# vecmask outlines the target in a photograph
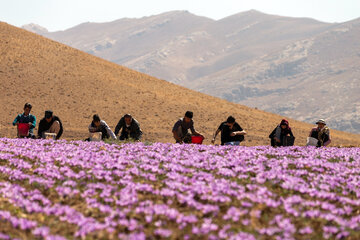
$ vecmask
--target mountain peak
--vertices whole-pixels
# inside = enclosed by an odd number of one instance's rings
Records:
[[[244,10],[243,14],[261,14],[263,15],[266,14],[262,12],[254,9],[249,9],[251,10],[245,11]]]
[[[166,12],[159,14],[151,16],[149,17],[154,17],[159,18],[164,17],[181,18],[190,18],[188,17],[195,18],[204,18],[209,19],[211,18],[196,15],[186,10],[174,10],[172,11]]]
[[[257,10],[252,9],[250,10],[234,14],[221,19],[218,21],[226,20],[230,20],[232,21],[234,19],[244,19],[242,18],[251,19],[260,19],[265,17],[273,16],[259,11]]]
[[[49,31],[45,28],[39,25],[34,23],[30,23],[30,24],[23,25],[21,28],[34,33],[40,34],[40,35],[48,32]]]

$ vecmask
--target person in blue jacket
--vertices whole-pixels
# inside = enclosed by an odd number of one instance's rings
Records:
[[[18,126],[20,122],[21,123],[24,123],[29,124],[29,131],[28,136],[20,136],[18,131],[18,137],[24,137],[31,138],[35,138],[33,131],[36,125],[36,118],[34,115],[30,114],[31,108],[32,110],[32,106],[30,103],[26,103],[24,106],[24,111],[22,114],[18,114],[14,121],[13,122],[13,126]]]

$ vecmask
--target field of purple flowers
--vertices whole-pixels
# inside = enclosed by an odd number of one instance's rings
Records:
[[[323,148],[305,147],[273,148],[265,146],[253,147],[233,147],[167,144],[159,143],[148,145],[141,143],[120,145],[99,143],[40,140],[4,139],[0,140],[0,239],[276,239],[360,239],[360,148]]]

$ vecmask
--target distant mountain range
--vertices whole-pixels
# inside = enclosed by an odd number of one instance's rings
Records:
[[[106,23],[84,23],[67,30],[57,32],[39,31],[39,26],[24,28],[73,47],[124,66],[192,89],[238,103],[276,113],[312,123],[319,118],[325,118],[331,128],[357,133],[360,133],[360,19],[344,23],[332,24],[320,22],[312,19],[275,16],[252,10],[215,21],[211,19],[194,15],[186,11],[175,11],[138,19],[121,19]]]
[[[22,28],[28,31],[30,31],[34,33],[40,34],[44,34],[48,33],[48,30],[45,28],[37,24],[32,23],[30,24],[29,24],[22,26]]]

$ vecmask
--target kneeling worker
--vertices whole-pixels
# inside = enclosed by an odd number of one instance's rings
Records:
[[[122,130],[119,139],[120,140],[130,139],[129,138],[136,140],[134,141],[140,141],[140,140],[142,136],[142,130],[140,129],[140,125],[138,121],[135,119],[129,114],[125,114],[119,121],[115,129],[115,133],[116,137],[117,135],[122,128]]]
[[[230,116],[229,116],[225,122],[222,122],[214,134],[212,141],[213,145],[215,142],[215,140],[218,133],[221,132],[221,145],[240,145],[240,144],[244,139],[244,135],[246,135],[246,133],[237,122],[236,122],[234,117]]]
[[[172,131],[174,139],[175,137],[176,143],[191,143],[191,136],[188,132],[188,129],[190,129],[193,135],[198,136],[200,136],[204,138],[205,137],[194,129],[194,123],[192,119],[193,117],[193,112],[189,111],[187,111],[184,117],[179,119],[174,125]]]
[[[317,146],[318,147],[327,146],[331,143],[330,130],[326,125],[325,121],[324,119],[320,119],[315,123],[319,126],[312,129],[309,134],[309,137],[314,137],[312,138],[318,139]]]
[[[61,120],[60,121],[59,117],[53,115],[53,113],[51,110],[47,110],[46,112],[45,110],[45,117],[40,121],[38,131],[38,138],[42,138],[44,139],[46,138],[45,133],[55,133],[56,135],[56,139],[59,139],[61,136],[63,132],[63,128]]]
[[[98,114],[94,114],[96,115],[93,115],[93,120],[89,126],[89,132],[91,133],[100,132],[102,133],[101,138],[103,140],[111,137],[112,139],[116,139],[116,136],[104,120],[101,120]],[[86,139],[89,140],[91,139]]]
[[[18,128],[18,134],[17,132],[18,137],[35,138],[33,131],[36,125],[36,118],[34,115],[30,114],[32,107],[33,106],[29,103],[26,103],[24,106],[24,112],[21,114],[17,115],[14,121],[13,122],[13,126],[17,126]],[[27,129],[28,129],[27,133],[23,133],[19,132],[19,125],[22,124],[26,124],[28,125]]]
[[[275,147],[280,146],[293,146],[295,138],[289,125],[289,123],[286,119],[282,119],[282,120],[278,126],[273,130],[269,136],[269,137],[271,140],[271,146]]]

